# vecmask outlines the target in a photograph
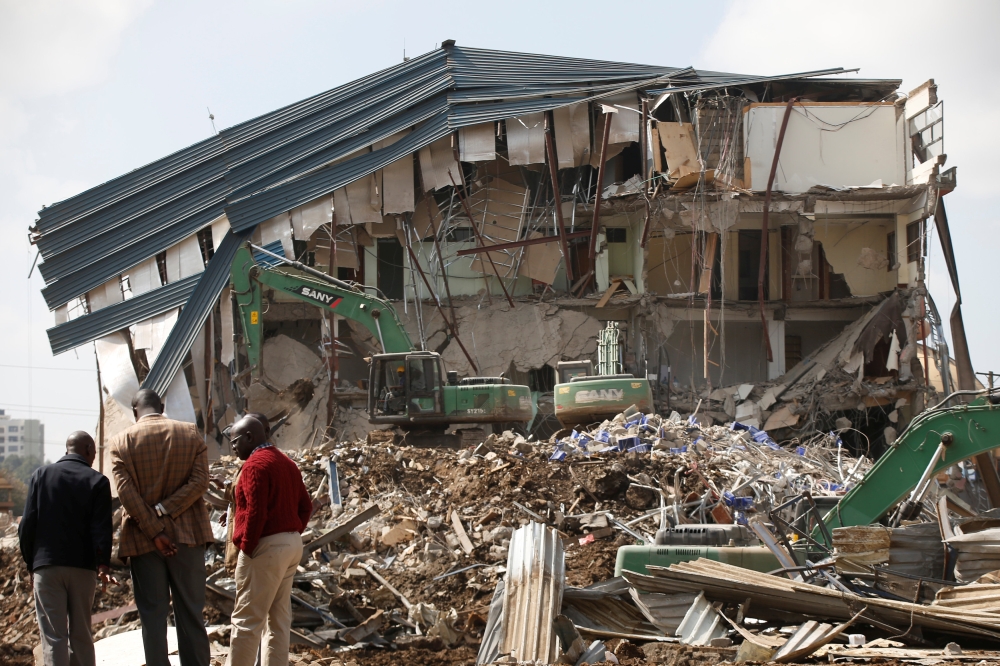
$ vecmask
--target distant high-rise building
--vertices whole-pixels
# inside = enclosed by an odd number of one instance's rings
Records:
[[[4,409],[0,409],[0,463],[9,455],[16,455],[24,457],[34,456],[44,460],[44,424],[36,419],[16,419],[6,414]]]

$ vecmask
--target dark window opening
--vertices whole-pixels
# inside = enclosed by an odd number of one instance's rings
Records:
[[[215,251],[211,227],[207,227],[197,233],[197,238],[204,263],[207,264],[214,255],[214,251]]]
[[[875,378],[890,376],[892,371],[888,370],[887,365],[889,357],[890,345],[889,341],[885,339],[880,339],[871,352],[871,360],[866,362],[864,366],[863,376]]]
[[[445,237],[448,242],[471,242],[475,240],[475,235],[474,230],[470,227],[453,227],[448,232]]]
[[[539,368],[530,369],[528,373],[528,386],[532,392],[538,391],[544,393],[553,391],[555,384],[555,372],[553,368],[547,364]]]
[[[907,240],[907,245],[906,250],[908,263],[918,262],[923,254],[923,220],[908,224],[906,228]]]
[[[402,246],[396,238],[379,238],[377,246],[377,286],[388,300],[402,300],[404,291],[403,250]]]
[[[752,301],[758,299],[758,285],[760,266],[761,240],[762,234],[761,230],[739,230],[738,235],[738,300],[747,300]],[[763,289],[765,301],[769,299],[768,286],[768,271],[765,265]]]
[[[307,266],[314,267],[315,265],[315,252],[308,250],[309,241],[297,240],[293,240],[293,249],[296,260],[301,262]]]
[[[145,349],[134,349],[133,362],[137,375],[138,380],[141,384],[145,379],[149,372],[150,368],[149,363]]]
[[[627,180],[633,176],[641,174],[642,168],[642,159],[639,144],[634,142],[625,146],[621,153],[621,181]]]
[[[356,281],[356,273],[355,269],[342,267],[337,267],[337,275],[338,279],[345,281]]]
[[[850,288],[843,274],[839,273],[835,273],[831,271],[829,274],[829,299],[840,299],[853,297]]]
[[[156,254],[156,262],[161,284],[165,286],[168,282],[168,278],[166,262],[166,251]]]
[[[589,248],[590,243],[589,238],[580,238],[569,241],[569,249],[574,278],[577,279],[575,292],[578,296],[585,292],[593,282],[593,263],[590,257]]]
[[[887,234],[887,247],[886,245],[887,252],[886,254],[888,261],[887,271],[893,271],[898,262],[896,244],[896,233],[894,231]]]
[[[623,227],[606,228],[606,237],[607,243],[627,243],[627,229]]]
[[[793,335],[785,335],[785,370],[789,370],[802,361],[802,340],[801,336]]]

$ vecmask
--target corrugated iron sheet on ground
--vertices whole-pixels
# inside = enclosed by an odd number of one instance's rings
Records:
[[[845,620],[852,618],[856,609],[868,608],[860,621],[868,617],[898,629],[901,634],[917,627],[971,636],[977,636],[1000,642],[1000,617],[974,611],[928,606],[879,598],[865,598],[840,591],[749,571],[733,566],[700,558],[696,561],[672,565],[668,568],[649,566],[650,576],[627,571],[622,574],[639,591],[669,594],[703,591],[710,601],[742,603],[749,598],[752,617],[800,622],[803,618]]]
[[[513,532],[509,547],[503,607],[500,653],[513,656],[520,662],[555,663],[559,648],[552,621],[560,612],[565,581],[565,563],[562,542],[556,530],[539,523],[532,522]]]

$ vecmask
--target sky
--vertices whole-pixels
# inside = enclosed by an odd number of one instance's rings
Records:
[[[991,33],[1000,22],[1000,2],[814,2],[763,0],[744,2],[659,3],[625,14],[601,2],[507,2],[500,6],[463,3],[369,1],[243,0],[239,2],[127,0],[0,0],[0,245],[6,257],[0,261],[0,408],[15,416],[45,421],[47,458],[59,458],[66,435],[75,430],[95,431],[99,402],[93,345],[52,357],[45,332],[54,322],[40,294],[43,283],[37,272],[27,279],[36,253],[26,236],[38,210],[210,136],[214,127],[222,129],[400,62],[404,56],[429,52],[446,38],[474,47],[769,75],[832,67],[859,68],[864,78],[902,78],[904,93],[933,77],[945,102],[946,167],[958,165],[958,188],[946,198],[962,284],[965,320],[975,369],[1000,371],[1000,347],[994,344],[996,254],[1000,244],[1000,217],[991,205],[1000,186],[995,160],[1000,151],[1000,133],[986,132],[1000,105],[1000,88],[984,85],[1000,57],[1000,41]],[[955,299],[934,237],[927,284],[946,321]]]

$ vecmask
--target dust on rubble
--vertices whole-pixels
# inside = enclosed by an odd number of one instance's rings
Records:
[[[311,551],[297,574],[293,595],[353,628],[382,612],[381,621],[367,647],[347,648],[318,614],[296,605],[293,626],[314,645],[294,647],[293,664],[389,664],[403,656],[411,664],[474,664],[494,589],[505,573],[512,531],[535,520],[557,528],[565,550],[566,586],[583,587],[613,578],[618,547],[635,542],[619,525],[628,523],[648,541],[660,522],[661,496],[672,502],[713,496],[721,503],[717,488],[733,487],[753,466],[771,466],[791,485],[823,476],[834,444],[819,440],[804,444],[796,453],[781,451],[760,433],[716,426],[706,427],[653,415],[623,414],[584,433],[559,434],[546,441],[533,441],[506,431],[465,449],[419,448],[398,445],[391,432],[377,430],[354,442],[327,440],[316,447],[284,451],[297,464],[314,503],[314,512],[303,538],[308,542],[376,505],[378,512],[337,541]],[[210,583],[204,614],[213,645],[215,663],[223,661],[235,582],[223,566],[225,530],[218,520],[226,513],[220,490],[234,479],[241,463],[230,456],[212,463],[213,488],[208,495],[217,541],[206,550],[206,570]],[[38,638],[27,574],[18,552],[9,545],[0,554],[5,583],[0,583],[0,611],[8,622],[0,635],[0,659],[5,663],[30,665]],[[119,563],[116,574],[122,584],[96,596],[94,613],[121,609],[134,601],[127,568]],[[606,648],[621,664],[660,663],[628,641],[609,640]],[[93,628],[97,639],[139,627],[134,609],[98,622]],[[342,504],[331,505],[329,469],[336,467]],[[693,653],[674,666],[692,664]]]

